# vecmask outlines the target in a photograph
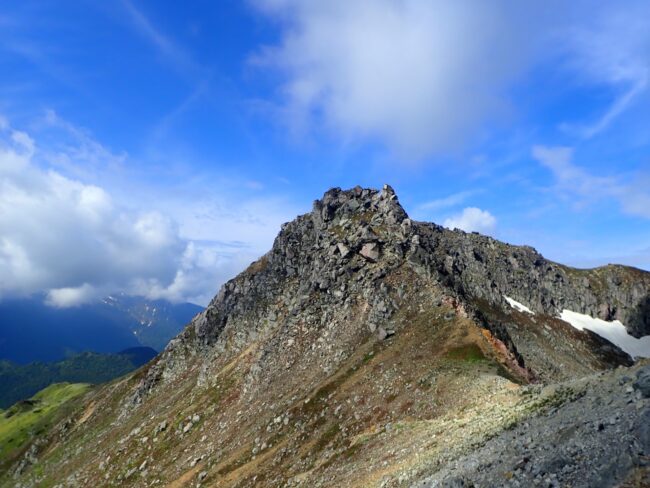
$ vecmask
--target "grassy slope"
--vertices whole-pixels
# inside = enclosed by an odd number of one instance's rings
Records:
[[[5,411],[0,411],[0,466],[14,459],[22,450],[30,439],[35,435],[48,430],[60,417],[68,401],[84,393],[91,387],[87,384],[78,384],[61,383],[51,385],[35,395],[28,401],[19,402]]]
[[[377,342],[372,335],[338,371],[312,390],[271,415],[260,414],[259,405],[243,405],[238,402],[242,379],[248,369],[245,354],[234,360],[232,369],[224,367],[218,389],[195,390],[193,382],[175,386],[123,423],[114,423],[119,410],[97,399],[104,407],[72,435],[67,446],[59,444],[42,459],[41,483],[54,485],[79,468],[92,467],[88,483],[100,483],[104,474],[125,485],[139,486],[152,475],[167,481],[189,482],[203,469],[209,471],[206,486],[244,486],[257,476],[256,483],[283,484],[285,476],[303,476],[307,479],[330,479],[329,486],[363,486],[374,483],[374,478],[401,468],[410,461],[404,456],[390,460],[390,467],[382,466],[387,451],[384,425],[393,422],[397,429],[389,435],[392,439],[407,444],[417,437],[419,447],[426,449],[433,429],[449,429],[460,410],[484,408],[486,391],[496,392],[490,415],[498,418],[489,423],[483,415],[480,432],[497,430],[517,416],[499,404],[511,404],[517,387],[498,377],[498,364],[489,345],[478,330],[466,321],[445,322],[427,315],[390,341]],[[200,441],[205,433],[211,441],[218,440],[218,450],[211,463],[200,463],[192,469],[187,468],[185,452],[190,451],[199,456],[209,441]],[[184,436],[175,427],[187,425],[185,419],[194,412],[201,412],[201,421]],[[291,424],[275,424],[272,432],[267,431],[268,422],[283,411],[290,413]],[[108,389],[118,388],[109,397],[118,400],[128,388],[124,385],[110,385],[97,393],[101,396]],[[168,420],[170,427],[158,436],[151,434],[162,419]],[[95,469],[111,450],[111,464],[104,473]],[[256,435],[270,447],[252,455]],[[154,472],[147,475],[137,469],[146,459]],[[279,464],[275,458],[279,450],[293,446]],[[293,426],[297,421],[306,426],[307,436]],[[113,450],[117,438],[124,447],[118,451]],[[335,414],[337,405],[345,406],[339,415]],[[65,466],[60,465],[59,458],[69,459]],[[238,418],[235,413],[241,409],[247,411]],[[147,445],[143,444],[143,435],[148,438]],[[220,422],[228,426],[223,431]]]
[[[448,311],[444,309],[431,315],[407,318],[411,325],[386,342],[377,342],[372,335],[338,370],[306,394],[284,395],[290,405],[276,405],[278,397],[241,402],[241,386],[249,365],[246,352],[221,369],[216,387],[197,389],[194,382],[181,379],[125,420],[118,422],[120,400],[135,384],[133,377],[100,389],[94,401],[103,408],[72,432],[67,445],[57,444],[38,464],[40,486],[50,486],[83,469],[89,478],[81,478],[88,485],[104,483],[105,476],[122,486],[141,486],[157,478],[173,486],[188,486],[203,470],[208,474],[201,485],[218,487],[285,486],[289,477],[305,486],[379,486],[385,478],[394,480],[390,487],[407,485],[395,482],[403,474],[423,476],[439,462],[446,462],[532,415],[536,415],[567,400],[549,393],[539,397],[500,376],[506,369],[482,332],[465,319],[446,321],[435,318]],[[194,413],[200,413],[200,421],[184,434],[183,428]],[[288,424],[274,422],[274,417],[285,414],[291,419]],[[165,419],[170,427],[155,435],[157,425]],[[191,458],[201,460],[193,467],[187,460]],[[146,470],[136,469],[147,461]],[[110,458],[104,469],[101,461]],[[115,450],[116,439],[122,448]],[[259,403],[267,399],[272,405]]]
[[[125,416],[124,403],[147,369],[97,389],[81,418],[63,440],[56,437],[20,481],[51,487],[73,476],[86,486],[101,486],[108,482],[122,486],[141,486],[159,480],[172,486],[187,486],[203,472],[201,486],[229,487],[284,486],[295,482],[307,486],[377,486],[390,477],[394,483],[385,486],[403,486],[412,479],[542,410],[546,401],[517,384],[519,369],[508,369],[512,364],[505,347],[453,305],[437,299],[436,286],[421,282],[407,270],[386,277],[395,284],[411,283],[401,306],[386,325],[395,325],[396,335],[382,342],[366,328],[362,299],[341,321],[337,347],[349,345],[350,355],[326,373],[316,352],[310,356],[311,345],[320,343],[322,328],[305,327],[293,351],[285,346],[282,327],[271,328],[245,349],[215,355],[206,372],[200,357],[186,357],[187,363]],[[252,367],[267,368],[261,380],[251,375]],[[199,386],[195,380],[202,373],[209,381]],[[264,347],[273,360],[264,363]],[[342,340],[345,331],[353,331]]]
[[[134,370],[155,356],[155,350],[147,348],[137,348],[114,354],[104,354],[89,352],[79,354],[58,362],[46,363],[38,362],[25,365],[20,365],[5,361],[0,361],[0,407],[7,408],[20,400],[28,398],[49,385],[56,383],[68,382],[73,383],[102,383],[124,375]]]

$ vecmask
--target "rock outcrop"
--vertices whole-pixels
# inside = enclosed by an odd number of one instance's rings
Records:
[[[153,362],[124,380],[98,389],[89,401],[98,406],[89,415],[73,414],[74,427],[31,454],[39,467],[15,475],[25,487],[44,482],[69,486],[108,485],[154,486],[166,483],[176,486],[407,486],[420,481],[426,486],[457,479],[471,486],[472,453],[488,441],[499,447],[513,427],[535,435],[555,409],[567,408],[557,424],[567,429],[580,410],[619,394],[617,387],[588,396],[600,379],[568,387],[573,394],[555,394],[558,382],[568,385],[582,377],[602,378],[602,384],[633,388],[622,414],[628,415],[636,450],[624,467],[608,479],[631,480],[650,453],[639,438],[648,400],[643,394],[647,377],[621,380],[623,373],[601,372],[633,364],[628,354],[593,333],[577,330],[557,317],[564,308],[609,320],[620,319],[634,336],[649,334],[650,273],[617,265],[582,271],[548,261],[532,248],[507,245],[488,237],[410,220],[390,186],[381,189],[329,190],[310,212],[283,226],[270,251],[221,288],[217,296]],[[495,470],[477,485],[500,486],[503,480],[536,480],[541,471],[526,469],[507,478]],[[539,454],[545,475],[565,468]],[[510,307],[505,296],[525,304],[535,315]],[[583,449],[572,463],[580,464],[574,473],[584,473]],[[576,429],[578,441],[587,435]],[[583,394],[591,403],[580,403]]]
[[[509,319],[489,313],[493,308],[510,310],[503,297],[508,296],[527,304],[535,311],[555,318],[564,308],[610,320],[619,319],[637,336],[650,334],[645,306],[650,297],[650,273],[621,266],[610,266],[589,270],[579,270],[548,261],[531,247],[509,245],[480,234],[449,230],[435,224],[416,222],[409,219],[392,188],[387,185],[380,191],[356,187],[347,191],[332,189],[314,203],[312,212],[284,225],[270,252],[239,276],[225,284],[206,310],[195,318],[188,329],[171,343],[138,391],[137,399],[162,377],[168,361],[174,367],[185,364],[182,357],[207,351],[214,346],[219,352],[228,342],[241,349],[258,337],[263,328],[281,321],[295,322],[297,317],[314,327],[335,321],[337,315],[350,308],[354,296],[361,295],[368,305],[366,321],[371,330],[388,319],[397,307],[393,293],[410,285],[404,282],[391,291],[381,279],[403,265],[424,279],[435,284],[449,303],[456,303],[507,347],[521,369],[528,367],[508,326]],[[606,344],[601,345],[614,364],[631,364],[626,355]],[[535,370],[524,374],[534,378]]]

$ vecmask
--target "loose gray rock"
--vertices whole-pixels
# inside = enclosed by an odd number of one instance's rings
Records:
[[[634,388],[641,392],[642,396],[645,398],[650,398],[650,365],[645,366],[645,367],[638,371],[636,380],[634,383]]]
[[[372,243],[367,243],[362,246],[360,253],[363,257],[372,262],[376,262],[379,258],[379,247],[377,243],[371,242]]]

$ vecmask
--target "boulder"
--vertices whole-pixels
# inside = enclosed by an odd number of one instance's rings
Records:
[[[375,242],[371,242],[363,245],[360,252],[361,256],[367,260],[372,262],[376,262],[379,258],[379,245]]]
[[[377,329],[377,335],[378,339],[383,341],[384,340],[394,335],[396,332],[392,329],[386,329],[382,327],[381,327]]]
[[[344,244],[342,243],[338,243],[337,246],[337,248],[342,258],[343,258],[347,257],[350,252],[349,248]]]
[[[634,388],[641,392],[642,395],[646,398],[650,398],[650,365],[647,365],[641,369],[637,373],[637,379],[634,384]]]

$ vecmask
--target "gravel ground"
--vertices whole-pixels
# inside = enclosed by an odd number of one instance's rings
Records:
[[[556,393],[550,396],[548,410],[491,439],[482,447],[446,465],[436,473],[414,484],[413,488],[454,487],[466,487],[529,486],[591,488],[622,486],[650,486],[650,390],[648,386],[650,375],[650,364],[629,369],[620,368],[614,372],[592,376],[555,387]]]

